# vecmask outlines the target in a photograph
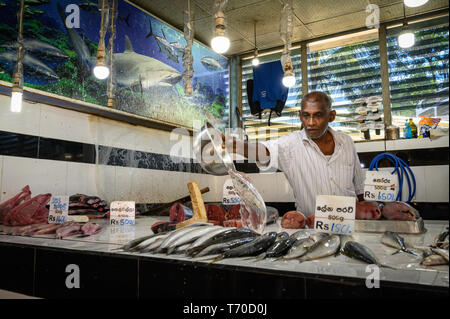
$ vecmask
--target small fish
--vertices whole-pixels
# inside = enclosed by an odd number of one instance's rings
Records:
[[[223,68],[217,60],[211,57],[203,57],[200,61],[205,68],[210,71],[218,71],[223,69]]]
[[[448,262],[449,262],[449,254],[448,250],[446,250],[438,248],[430,248],[433,253],[441,256]]]
[[[164,239],[169,235],[169,232],[164,232],[166,233],[159,233],[154,235],[156,236],[153,236],[141,242],[133,247],[129,249],[130,252],[141,251],[152,244],[156,241]]]
[[[209,246],[217,243],[224,242],[235,239],[254,236],[256,237],[260,235],[251,230],[246,228],[234,228],[232,229],[227,229],[223,232],[217,234],[206,241],[201,245],[188,249],[187,253],[190,256],[195,256],[199,252],[205,248]],[[276,234],[275,237],[276,239]]]
[[[163,35],[162,37],[154,34],[152,28],[152,24],[150,20],[149,23],[149,31],[147,35],[146,34],[146,38],[148,38],[152,36],[154,37],[159,48],[161,52],[165,54],[169,60],[171,60],[176,63],[178,63],[178,55],[174,48],[167,40],[163,29],[161,27],[161,31]]]
[[[200,257],[208,255],[219,254],[220,254],[226,251],[242,245],[252,241],[257,237],[243,237],[245,238],[240,238],[221,243],[214,244],[207,247],[198,253],[195,257]]]
[[[141,253],[145,253],[152,252],[159,248],[161,244],[169,234],[168,233],[164,235],[157,238],[151,243],[140,248],[139,252]]]
[[[121,250],[128,251],[139,244],[148,239],[157,236],[164,234],[162,233],[156,233],[158,234],[153,234],[144,236],[130,241],[128,242],[124,245],[118,248],[112,249],[113,251],[116,250]]]
[[[272,246],[275,241],[277,236],[277,232],[272,232],[261,235],[254,240],[250,242],[224,252],[213,260],[212,263],[222,260],[224,258],[228,258],[248,256],[252,256],[260,253],[265,251]]]
[[[290,237],[288,233],[286,232],[281,232],[277,234],[276,242],[277,241],[286,239]]]
[[[308,252],[303,256],[299,258],[300,262],[312,260],[321,258],[326,257],[332,255],[336,253],[340,246],[340,239],[339,235],[334,235],[334,234],[326,237],[315,243],[310,247],[309,246]]]
[[[438,255],[435,254],[425,255],[421,262],[422,265],[428,266],[445,265],[449,263],[445,258],[439,255]]]
[[[395,254],[401,251],[412,254],[416,256],[420,256],[417,253],[407,248],[404,240],[401,236],[394,232],[388,231],[386,231],[383,236],[381,242],[386,245],[395,248],[399,250],[393,253],[394,254]]]
[[[56,231],[56,236],[54,236],[58,239],[60,239],[77,234],[81,232],[81,225],[76,223],[70,222],[66,223],[64,223],[62,227],[58,228]]]
[[[199,238],[195,241],[193,242],[189,248],[193,250],[201,246],[207,241],[211,238],[219,234],[220,233],[227,231],[231,229],[235,229],[235,227],[231,228],[227,228],[223,227],[224,228],[219,228]]]
[[[164,252],[168,249],[171,244],[175,242],[178,238],[180,238],[191,231],[196,227],[203,227],[209,225],[205,223],[201,224],[196,223],[198,224],[194,224],[172,231],[170,234],[163,242],[159,248],[156,252],[159,253]]]
[[[283,260],[287,260],[294,259],[301,257],[307,253],[309,248],[310,247],[315,243],[313,239],[311,238],[302,238],[304,239],[297,240],[293,245],[288,251],[287,254],[280,258]]]
[[[223,227],[221,226],[208,226],[206,227],[198,227],[192,230],[179,238],[167,247],[167,254],[171,254],[177,247],[184,245],[188,243],[191,243],[202,236],[212,231],[214,231],[219,227]]]
[[[445,244],[446,244],[448,248],[449,238],[449,231],[447,227],[447,230],[446,230],[438,235],[436,237],[434,241],[433,246],[439,248],[444,248],[441,246],[445,246]]]
[[[374,264],[380,267],[393,268],[380,263],[374,253],[366,246],[354,241],[350,240],[345,242],[342,249],[342,254],[346,255],[346,256],[360,260],[368,264]]]
[[[292,246],[297,240],[296,238],[292,237],[288,237],[277,241],[265,252],[264,252],[257,256],[255,261],[257,261],[261,260],[265,258],[275,258],[280,257],[286,253]]]

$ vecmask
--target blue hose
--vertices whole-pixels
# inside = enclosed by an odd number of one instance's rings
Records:
[[[416,183],[414,175],[412,171],[408,165],[400,158],[388,152],[377,155],[372,161],[369,167],[369,171],[371,171],[375,168],[378,172],[378,164],[380,160],[384,159],[388,159],[394,164],[395,168],[391,173],[392,174],[397,173],[399,181],[399,190],[395,201],[402,201],[402,196],[403,182],[404,178],[407,180],[409,194],[408,198],[407,203],[410,203],[413,199],[415,195],[416,189]]]

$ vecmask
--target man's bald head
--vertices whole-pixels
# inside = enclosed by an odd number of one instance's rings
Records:
[[[331,110],[332,106],[332,102],[330,98],[326,93],[318,91],[314,91],[305,95],[302,100],[301,104],[302,108],[306,103],[321,103],[321,104],[326,106],[328,110]]]

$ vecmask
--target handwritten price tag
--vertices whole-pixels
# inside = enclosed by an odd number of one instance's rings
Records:
[[[238,204],[240,203],[240,199],[237,193],[234,188],[234,186],[231,179],[227,179],[224,184],[223,189],[223,198],[222,203],[225,205],[233,205]]]
[[[367,171],[366,176],[364,190],[364,199],[374,201],[379,201],[386,202],[395,201],[397,196],[398,190],[398,178],[396,175],[392,175],[389,171]]]
[[[113,201],[110,206],[110,226],[130,226],[135,224],[135,201]]]
[[[356,198],[354,197],[323,195],[318,195],[316,198],[316,204],[314,228],[316,231],[321,232],[341,234],[352,234],[354,231],[354,224],[356,209]]]
[[[50,202],[49,212],[48,219],[48,223],[52,223],[59,224],[66,222],[67,220],[69,205],[69,196],[65,195],[61,196],[52,196]]]

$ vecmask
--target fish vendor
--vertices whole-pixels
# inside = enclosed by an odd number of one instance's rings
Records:
[[[255,161],[261,172],[274,172],[278,169],[284,173],[294,193],[296,204],[296,209],[306,216],[314,215],[316,195],[357,196],[356,213],[356,219],[377,219],[381,216],[378,207],[363,201],[364,177],[352,138],[344,133],[338,132],[329,127],[329,123],[335,121],[336,111],[332,109],[332,101],[326,93],[316,91],[309,93],[303,97],[299,114],[304,129],[292,132],[277,139],[256,143],[248,143],[234,138],[222,137],[224,141],[222,147],[233,153],[242,155],[250,161]]]

